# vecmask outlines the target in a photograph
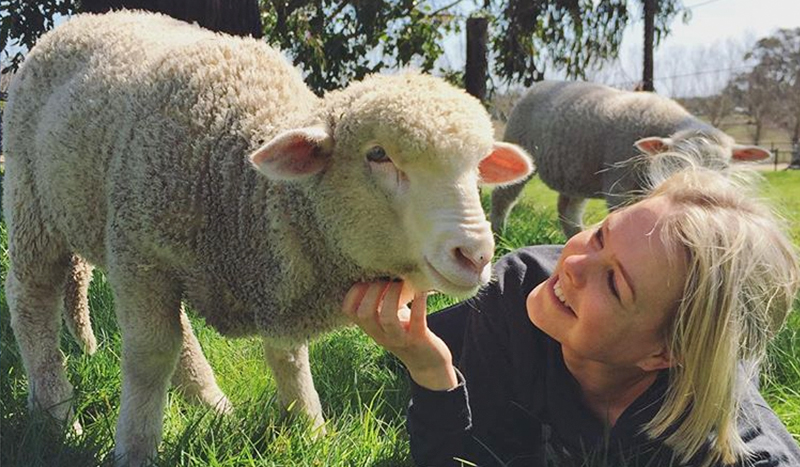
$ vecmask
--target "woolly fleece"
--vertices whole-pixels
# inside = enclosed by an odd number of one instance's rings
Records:
[[[621,163],[641,154],[635,143],[645,137],[671,137],[675,147],[687,140],[701,141],[702,155],[708,164],[729,163],[735,141],[730,136],[695,117],[675,101],[653,93],[624,91],[593,83],[579,82],[543,81],[533,85],[514,107],[505,130],[504,140],[521,145],[533,156],[537,172],[544,183],[559,193],[559,213],[568,237],[578,231],[585,198],[604,198],[612,209],[626,201],[630,192],[641,188],[641,181],[637,172]],[[491,219],[494,231],[501,231],[508,213],[526,182],[493,191]]]

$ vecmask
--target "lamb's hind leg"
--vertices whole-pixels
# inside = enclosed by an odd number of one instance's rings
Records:
[[[284,408],[288,407],[293,404],[294,410],[308,417],[314,428],[324,432],[324,420],[318,394],[315,388],[310,370],[308,348],[307,344],[292,346],[283,346],[264,338],[264,346],[266,359],[272,371],[277,387],[278,399]]]
[[[579,197],[572,197],[559,193],[558,198],[558,210],[560,223],[565,234],[568,239],[583,230],[583,216],[586,203],[586,199]]]
[[[179,357],[182,339],[180,316],[181,289],[169,274],[159,271],[155,267],[136,261],[123,266],[119,264],[110,267],[108,276],[115,293],[115,304],[123,338],[122,349],[122,398],[116,436],[115,454],[117,465],[136,467],[143,465],[150,457],[154,456],[161,438],[164,409],[169,382]]]
[[[172,383],[181,394],[190,401],[197,402],[212,408],[221,413],[230,413],[233,408],[229,401],[217,384],[214,374],[203,353],[199,343],[192,330],[188,317],[182,307],[180,317],[182,337],[182,346],[179,360],[172,378]]]
[[[61,325],[60,309],[62,285],[67,272],[67,256],[46,259],[46,255],[32,255],[28,258],[36,260],[26,265],[13,258],[19,255],[12,254],[11,266],[6,282],[6,295],[11,317],[11,324],[28,377],[29,395],[29,404],[32,409],[42,409],[61,422],[68,421],[71,417],[71,404],[73,396],[73,387],[68,381],[64,366],[64,360],[59,348],[59,337]],[[76,420],[72,427],[78,432],[82,431]]]
[[[67,275],[69,254],[62,240],[46,228],[42,219],[32,179],[26,178],[22,167],[12,167],[15,178],[6,180],[4,200],[8,230],[8,250],[10,265],[6,280],[6,297],[9,308],[12,327],[28,377],[29,403],[32,409],[41,408],[59,420],[66,421],[70,418],[73,389],[67,378],[64,366],[64,360],[59,348],[59,337],[61,325],[61,309],[63,286]],[[76,421],[73,426],[79,433],[80,427]]]

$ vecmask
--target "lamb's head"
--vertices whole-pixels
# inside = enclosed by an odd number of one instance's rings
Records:
[[[399,277],[409,281],[415,290],[438,290],[461,297],[471,294],[490,279],[490,262],[494,248],[492,233],[480,203],[478,184],[510,184],[521,180],[532,172],[531,159],[519,147],[494,141],[492,125],[485,110],[476,99],[436,78],[417,73],[391,76],[372,76],[343,90],[327,94],[321,125],[293,130],[280,135],[254,153],[251,158],[256,167],[272,179],[295,180],[314,201],[317,220],[325,230],[331,244],[370,275]]]
[[[668,137],[649,137],[638,140],[635,144],[638,149],[646,154],[656,154],[669,151],[684,153],[693,152],[700,158],[707,167],[726,166],[731,160],[738,161],[757,161],[767,159],[773,155],[762,147],[737,144],[733,138],[715,127],[705,125],[701,128],[689,128],[678,131]]]

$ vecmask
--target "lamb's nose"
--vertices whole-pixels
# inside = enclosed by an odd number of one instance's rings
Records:
[[[452,250],[452,254],[458,264],[462,267],[476,274],[480,275],[484,268],[491,261],[493,250],[482,245],[470,248],[463,246],[456,247]]]

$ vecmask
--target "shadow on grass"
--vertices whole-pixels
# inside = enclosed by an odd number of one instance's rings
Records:
[[[28,467],[89,466],[113,466],[113,456],[106,456],[110,451],[111,446],[96,442],[99,438],[89,433],[85,435],[75,435],[55,420],[40,411],[31,413],[22,410],[5,419],[7,412],[4,407],[4,418],[2,422],[2,439],[3,447],[0,451],[0,464],[5,467],[22,466]]]

